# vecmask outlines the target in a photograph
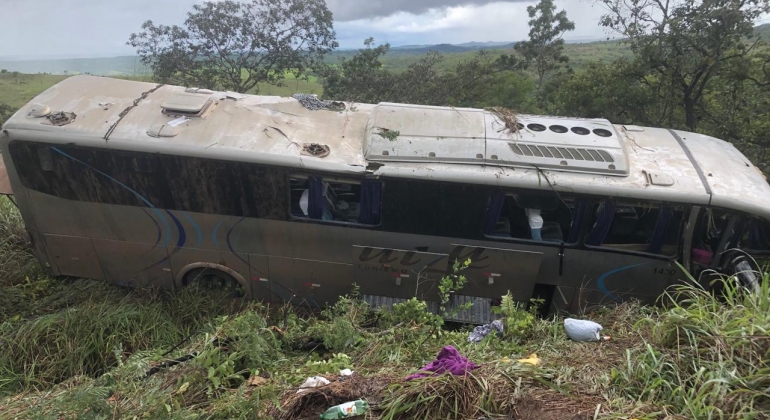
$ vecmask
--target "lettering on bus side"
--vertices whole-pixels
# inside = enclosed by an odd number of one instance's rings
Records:
[[[425,261],[424,266],[420,269],[426,274],[451,274],[454,262],[458,261],[462,262],[468,259],[472,262],[467,269],[484,269],[490,265],[482,263],[489,259],[489,255],[483,255],[487,249],[480,247],[455,246],[447,256],[433,255],[429,258],[419,252],[413,251],[406,251],[399,261],[399,257],[393,254],[398,251],[391,249],[383,249],[368,247],[363,248],[358,257],[359,262],[358,268],[366,270],[386,272],[397,272],[406,273],[408,268],[418,266]],[[398,260],[397,266],[406,268],[399,269],[390,266]],[[425,247],[422,252],[427,252],[429,248]]]

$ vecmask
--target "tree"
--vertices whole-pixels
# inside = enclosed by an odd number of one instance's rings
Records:
[[[542,107],[545,100],[543,93],[543,84],[546,76],[568,61],[568,57],[562,54],[564,42],[562,36],[567,32],[575,29],[574,23],[567,18],[565,10],[555,13],[556,7],[551,0],[541,0],[536,6],[528,6],[527,10],[530,18],[529,24],[530,28],[529,40],[517,43],[514,49],[524,57],[523,63],[525,67],[534,66],[537,76],[537,93],[538,105]]]
[[[299,77],[319,64],[325,54],[337,47],[331,14],[324,0],[253,0],[243,3],[231,0],[197,3],[189,13],[183,27],[178,26],[155,25],[150,19],[142,25],[142,32],[131,34],[127,44],[136,48],[142,63],[151,68],[157,81],[207,88],[222,88],[239,92],[245,92],[258,87],[259,82],[283,87],[287,72]]]
[[[408,66],[405,71],[397,73],[384,69],[380,59],[389,51],[389,43],[375,47],[373,38],[365,40],[365,48],[361,49],[351,59],[343,59],[338,66],[328,66],[320,72],[326,98],[371,103],[386,101],[432,105],[454,105],[474,103],[481,92],[480,88],[495,75],[513,68],[515,64],[515,58],[505,55],[496,57],[482,50],[471,59],[458,64],[453,71],[442,72],[439,68],[445,58],[434,50]]]
[[[695,132],[698,123],[697,112],[707,87],[720,69],[734,61],[745,59],[759,41],[753,37],[753,23],[759,16],[770,11],[770,0],[598,0],[607,7],[608,13],[601,19],[601,24],[625,37],[635,55],[640,66],[652,73],[655,81],[677,96],[684,112],[686,128]]]
[[[364,41],[365,48],[361,49],[350,59],[342,59],[339,66],[326,66],[319,72],[322,78],[324,97],[366,103],[377,103],[379,98],[390,96],[387,92],[392,86],[392,75],[388,72],[384,71],[381,59],[390,49],[390,44],[384,44],[374,47],[374,39],[370,37]]]

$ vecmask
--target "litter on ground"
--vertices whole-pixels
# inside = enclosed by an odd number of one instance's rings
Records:
[[[440,350],[436,359],[419,370],[421,371],[407,377],[408,380],[443,374],[443,373],[448,372],[454,375],[463,375],[481,366],[476,364],[464,357],[452,346],[446,346]]]

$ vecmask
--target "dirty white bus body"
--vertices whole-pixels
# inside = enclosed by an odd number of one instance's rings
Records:
[[[355,281],[366,299],[379,306],[415,296],[434,303],[438,298],[436,280],[450,272],[454,261],[472,259],[465,273],[470,282],[454,296],[453,303],[474,302],[472,309],[458,314],[458,321],[484,322],[496,300],[509,290],[519,302],[542,297],[546,310],[578,312],[584,307],[636,299],[651,303],[670,285],[684,278],[676,262],[694,272],[736,270],[736,246],[758,256],[770,249],[770,188],[759,170],[729,143],[698,134],[657,128],[611,125],[607,120],[519,116],[519,126],[506,128],[500,117],[483,110],[381,103],[377,105],[346,103],[343,110],[309,110],[296,99],[234,94],[78,75],[65,80],[39,95],[4,124],[0,145],[12,189],[35,246],[36,256],[52,274],[100,279],[121,285],[181,288],[203,269],[240,283],[251,298],[323,305],[350,291]],[[538,235],[531,229],[526,215],[536,211],[544,221]]]

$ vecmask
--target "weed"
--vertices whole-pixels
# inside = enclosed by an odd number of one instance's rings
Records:
[[[388,140],[391,141],[395,141],[400,135],[400,131],[379,127],[379,132],[376,133],[383,138]]]

